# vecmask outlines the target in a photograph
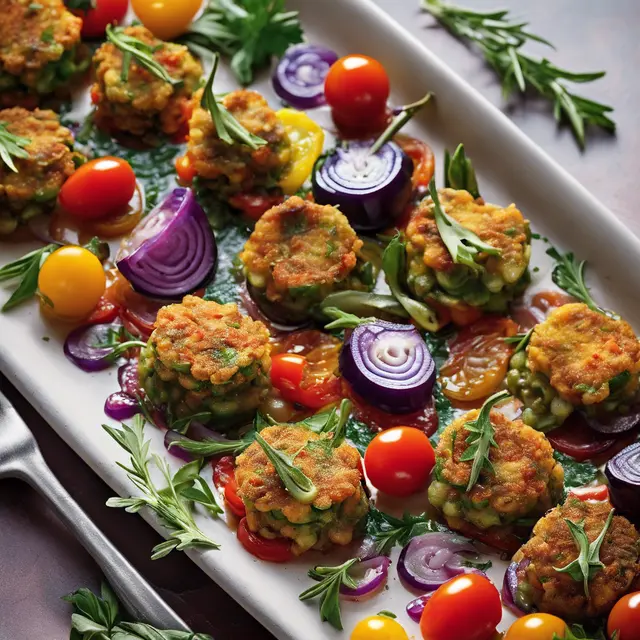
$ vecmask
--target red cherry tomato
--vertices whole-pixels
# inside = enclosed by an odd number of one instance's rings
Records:
[[[242,193],[230,197],[229,202],[231,206],[239,210],[252,220],[258,220],[266,211],[283,202],[284,197],[280,195]]]
[[[127,161],[111,156],[93,160],[80,167],[64,184],[59,195],[60,203],[69,213],[83,219],[97,219],[102,218],[124,207],[131,201],[136,189],[136,175]]]
[[[433,176],[435,168],[435,157],[430,147],[425,143],[415,138],[401,134],[397,134],[394,139],[404,152],[407,155],[412,159],[414,165],[414,169],[412,177],[412,185],[414,189],[423,188],[427,188]]]
[[[89,324],[102,324],[109,323],[116,319],[119,313],[119,307],[109,300],[107,297],[103,296],[99,301],[94,310],[86,320],[85,322]]]
[[[312,409],[319,409],[341,398],[341,387],[340,380],[332,374],[324,378],[317,378],[312,375],[309,366],[309,362],[306,356],[300,354],[286,353],[273,355],[270,375],[272,384],[279,391],[283,398],[289,402],[297,403]]]
[[[331,106],[334,120],[339,127],[343,126],[349,129],[372,128],[371,124],[383,126],[387,118],[386,105],[390,90],[389,78],[382,64],[375,59],[362,55],[348,55],[335,62],[330,69],[325,80],[325,94],[327,103]]]
[[[262,560],[270,562],[281,563],[289,561],[293,558],[293,554],[291,550],[291,543],[287,540],[283,538],[269,539],[264,538],[250,531],[247,524],[246,518],[242,518],[238,526],[237,533],[238,539],[242,545],[249,553]]]
[[[95,0],[95,7],[86,11],[76,11],[75,13],[84,19],[81,33],[84,38],[99,38],[104,36],[107,25],[112,24],[116,25],[120,24],[125,17],[129,6],[129,0]]]
[[[183,156],[181,156],[176,159],[175,164],[176,169],[180,182],[187,186],[191,185],[197,174],[196,170],[192,163],[191,158],[187,153]]]
[[[616,640],[635,640],[639,637],[640,623],[640,592],[635,592],[625,596],[618,601],[609,615],[607,626],[607,631],[609,638],[613,638],[616,631],[617,633]]]
[[[420,628],[424,640],[450,640],[454,638],[462,640],[488,640],[494,637],[496,627],[502,618],[502,608],[499,592],[486,577],[474,574],[465,574],[457,577],[440,586],[426,604],[420,620]]]
[[[589,486],[570,489],[569,496],[577,498],[582,501],[587,502],[594,502],[609,501],[609,491],[607,485],[601,484],[603,485]]]
[[[433,448],[427,436],[422,431],[412,427],[395,427],[382,432],[375,436],[365,451],[364,464],[367,475],[374,487],[387,494],[400,497],[415,493],[423,489],[426,485],[435,462],[435,456]]]
[[[218,489],[223,494],[228,505],[233,514],[240,518],[244,518],[246,514],[246,509],[244,504],[237,492],[237,484],[235,478],[235,462],[233,456],[222,456],[214,466],[213,476],[214,484]]]

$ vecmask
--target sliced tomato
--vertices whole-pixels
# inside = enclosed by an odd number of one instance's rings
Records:
[[[561,426],[548,433],[547,437],[553,448],[580,461],[592,459],[606,452],[616,444],[617,437],[597,432],[590,428],[581,414],[574,412]]]
[[[242,545],[249,553],[262,560],[277,563],[283,563],[289,561],[294,557],[291,548],[291,544],[288,540],[283,538],[269,539],[263,538],[257,534],[249,530],[247,523],[246,518],[242,518],[238,526],[237,533],[238,539]]]
[[[488,397],[498,389],[507,372],[508,364],[513,349],[503,338],[517,334],[517,325],[508,318],[489,316],[462,330],[450,344],[450,356],[441,368],[439,379],[444,394],[450,399],[462,402],[472,402]]]
[[[104,296],[99,301],[94,310],[86,320],[87,324],[102,324],[109,323],[116,319],[119,313],[119,307]]]
[[[515,306],[511,315],[523,330],[528,330],[545,319],[550,310],[575,301],[574,298],[563,292],[557,291],[541,291],[534,295],[528,304],[524,305]]]
[[[238,517],[243,519],[246,514],[246,509],[244,504],[237,492],[237,485],[235,477],[235,462],[233,456],[223,456],[214,464],[213,476],[214,484],[224,496],[228,506],[232,513]]]
[[[239,210],[252,220],[258,220],[266,211],[283,202],[285,196],[279,195],[241,193],[230,197],[229,202],[231,206]]]
[[[414,165],[414,169],[412,177],[412,185],[414,189],[427,188],[434,174],[435,166],[435,157],[430,147],[422,141],[412,137],[402,134],[397,134],[394,139],[404,152],[407,155],[412,159]]]
[[[584,502],[596,502],[609,501],[609,490],[607,486],[603,484],[599,485],[574,488],[570,490],[569,495],[575,497]]]

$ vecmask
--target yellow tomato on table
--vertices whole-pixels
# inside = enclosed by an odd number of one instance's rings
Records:
[[[407,632],[404,629],[398,622],[390,617],[383,615],[376,615],[364,619],[359,622],[354,629],[349,640],[408,640]]]
[[[132,0],[132,6],[136,15],[141,21],[155,36],[165,41],[174,39],[186,32],[189,26],[198,12],[202,4],[202,0]]]
[[[549,614],[541,613],[535,613],[523,617],[514,622],[507,632],[504,640],[554,640],[555,637],[564,639],[567,628],[567,626],[563,620],[558,617]]]

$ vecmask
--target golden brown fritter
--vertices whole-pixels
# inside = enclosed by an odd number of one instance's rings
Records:
[[[535,327],[527,352],[527,367],[534,372],[541,372],[549,378],[552,386],[562,398],[576,405],[581,404],[588,405],[601,402],[610,395],[609,380],[626,371],[632,374],[624,392],[631,393],[637,389],[640,366],[640,345],[630,325],[623,320],[616,320],[590,309],[583,303],[570,303],[553,310],[545,321]]]
[[[228,144],[219,138],[210,114],[201,104],[203,90],[197,92],[193,99],[194,109],[189,125],[188,153],[198,176],[206,180],[213,180],[217,182],[217,187],[228,194],[240,191],[249,192],[259,188],[270,188],[275,186],[280,174],[290,160],[290,144],[284,127],[266,101],[258,92],[247,90],[237,90],[226,95],[222,101],[225,108],[251,133],[266,140],[268,144],[253,150],[246,145],[240,143]]]
[[[476,234],[483,241],[501,251],[501,257],[487,256],[478,261],[483,264],[488,273],[501,275],[507,283],[514,283],[522,276],[528,264],[526,221],[520,211],[512,204],[505,208],[475,200],[471,194],[463,190],[444,189],[439,191],[440,202],[445,213]],[[456,267],[439,233],[435,219],[432,200],[426,197],[414,211],[406,229],[408,259],[421,256],[425,265],[435,271],[449,271]]]
[[[193,296],[186,296],[181,304],[171,304],[160,309],[150,341],[154,344],[157,356],[165,367],[179,370],[181,365],[189,371],[191,377],[198,381],[208,381],[213,385],[226,385],[233,380],[232,386],[239,386],[245,383],[260,370],[268,371],[270,364],[269,332],[264,324],[242,315],[235,304],[222,305]],[[242,373],[250,366],[251,373]],[[254,363],[259,363],[260,367],[254,367]]]
[[[570,520],[575,523],[583,523],[589,542],[593,542],[601,533],[612,508],[608,502],[583,501],[570,496],[565,504],[552,510],[535,525],[531,539],[514,555],[514,562],[523,563],[518,571],[518,597],[537,607],[540,611],[556,615],[572,621],[578,621],[607,615],[618,599],[628,592],[640,569],[639,561],[640,537],[631,523],[623,517],[615,516],[601,546],[599,557],[604,566],[589,582],[589,599],[585,594],[583,582],[574,580],[568,573],[560,573],[555,568],[563,568],[578,557],[578,548],[565,521]]]
[[[173,85],[152,74],[132,60],[127,80],[122,79],[123,53],[114,45],[107,42],[98,49],[93,58],[96,80],[92,90],[92,96],[97,108],[95,119],[98,125],[110,131],[117,130],[140,136],[158,129],[167,135],[173,135],[186,128],[191,108],[191,97],[198,86],[202,75],[202,67],[185,46],[161,41],[142,25],[125,28],[125,33],[155,48],[154,59],[165,67],[170,77],[182,83]]]

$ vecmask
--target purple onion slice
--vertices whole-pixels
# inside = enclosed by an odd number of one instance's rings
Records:
[[[207,284],[215,272],[217,260],[217,249],[214,235],[206,215],[190,189],[177,188],[138,225],[127,242],[121,247],[116,264],[119,270],[138,292],[150,297],[171,300],[179,300]]]
[[[354,391],[374,406],[390,413],[410,413],[424,408],[430,400],[436,375],[435,364],[423,338],[414,326],[390,323],[385,321],[377,321],[357,326],[346,339],[340,355],[340,369],[343,376],[351,385]]]
[[[524,560],[519,563],[512,562],[506,570],[501,593],[503,604],[506,607],[515,615],[519,617],[531,611],[531,609],[524,610],[518,603],[517,595],[518,581],[518,571],[522,570],[529,564],[529,560]]]
[[[326,104],[324,90],[325,78],[330,68],[338,59],[338,55],[332,50],[323,46],[303,43],[290,47],[279,61],[272,78],[273,86],[276,93],[281,99],[294,108],[302,110],[315,108]]]
[[[419,623],[423,612],[427,602],[433,595],[434,592],[432,591],[415,599],[408,603],[406,607],[406,611],[409,617],[415,622]]]
[[[141,411],[137,399],[124,392],[117,392],[110,395],[106,400],[104,410],[106,415],[115,420],[120,421],[128,420]]]
[[[118,381],[122,392],[134,397],[140,394],[138,364],[137,359],[121,366],[118,370]]]
[[[108,357],[113,351],[113,347],[100,347],[109,342],[113,331],[120,331],[121,323],[117,321],[109,324],[86,325],[79,327],[70,332],[64,343],[64,353],[75,365],[87,372],[95,372],[108,368],[112,363]]]
[[[355,590],[343,585],[340,586],[340,593],[346,597],[355,598],[363,597],[372,593],[383,586],[387,579],[390,562],[389,558],[385,556],[376,556],[376,557],[356,563],[349,572],[349,575],[357,582],[358,586]]]
[[[609,417],[606,419],[602,419],[584,414],[586,421],[590,428],[601,433],[610,434],[617,434],[627,432],[640,425],[640,405],[633,406],[628,414],[622,414]]]
[[[625,448],[607,462],[605,469],[605,474],[609,483],[610,496],[613,505],[619,513],[625,516],[635,523],[640,525],[640,442],[636,442]]]

